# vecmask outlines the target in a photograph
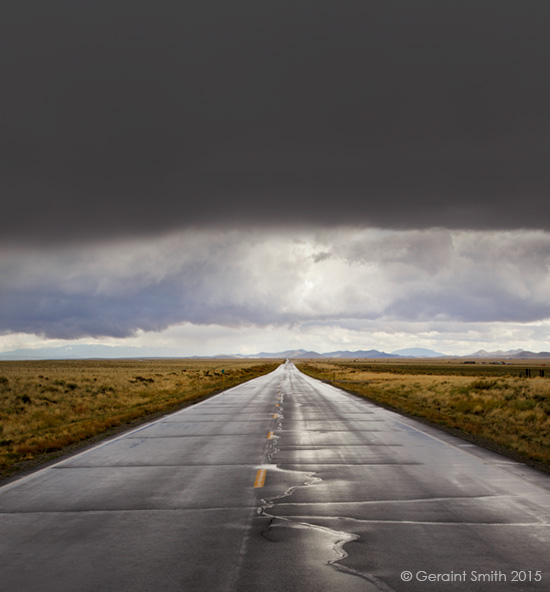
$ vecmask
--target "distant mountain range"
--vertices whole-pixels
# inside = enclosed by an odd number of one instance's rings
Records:
[[[301,349],[296,350],[289,350],[281,352],[263,352],[256,354],[242,357],[249,358],[278,358],[301,359],[330,358],[396,358],[400,356],[383,352],[376,350],[343,351],[336,351],[324,353],[320,353],[313,351],[308,351]]]
[[[430,349],[422,348],[404,348],[391,353],[400,357],[426,358],[439,357],[445,357],[445,354],[434,351]]]
[[[522,350],[511,350],[505,351],[499,350],[491,352],[488,352],[484,350],[480,350],[466,357],[471,358],[495,358],[518,359],[546,359],[550,358],[550,352],[534,352]]]
[[[508,359],[537,359],[550,358],[550,352],[542,352],[538,353],[521,350],[498,351],[490,352],[480,350],[470,355],[458,356],[447,355],[430,349],[422,348],[406,348],[387,353],[378,350],[336,351],[321,353],[301,349],[278,352],[262,352],[251,355],[221,355],[212,357],[228,358],[259,359],[263,358],[278,359],[336,359],[340,358],[345,359],[416,358],[451,358],[478,359],[484,358],[489,359],[501,358]]]
[[[0,360],[66,359],[85,359],[108,358],[139,358],[144,356],[141,349],[137,347],[111,346],[103,345],[90,345],[81,344],[77,345],[53,347],[19,349],[6,352],[0,352]]]
[[[149,352],[137,347],[131,347],[96,345],[83,345],[65,346],[49,348],[22,349],[5,352],[0,352],[0,360],[84,359],[121,358],[171,358],[180,357],[193,358],[272,359],[383,359],[416,358],[439,358],[444,357],[453,358],[478,359],[550,359],[550,352],[533,352],[521,350],[497,351],[489,352],[481,350],[467,356],[450,356],[425,348],[407,348],[388,353],[373,349],[353,351],[343,350],[321,353],[301,349],[276,352],[262,352],[250,355],[236,354],[223,354],[215,356],[180,356],[159,354],[158,350]]]

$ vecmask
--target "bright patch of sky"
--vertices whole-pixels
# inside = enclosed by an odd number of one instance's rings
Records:
[[[442,229],[396,231],[347,227],[321,230],[308,229],[248,231],[185,231],[154,238],[39,250],[29,249],[3,253],[2,264],[0,350],[85,343],[136,347],[145,355],[212,355],[304,348],[319,351],[374,349],[390,351],[406,347],[424,347],[449,354],[467,354],[480,349],[526,349],[537,351],[550,350],[550,233],[542,231],[457,231]]]

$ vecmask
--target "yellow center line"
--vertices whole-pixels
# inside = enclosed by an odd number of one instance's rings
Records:
[[[271,430],[269,433],[268,431],[267,439],[272,439],[273,437],[273,433]]]
[[[257,472],[255,480],[254,485],[255,488],[262,487],[264,486],[266,475],[266,469],[261,469],[257,471]]]
[[[276,414],[273,414],[273,418],[278,418],[278,414],[274,413]]]

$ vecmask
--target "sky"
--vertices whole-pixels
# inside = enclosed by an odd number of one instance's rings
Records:
[[[451,355],[499,349],[550,350],[550,209],[545,205],[550,188],[550,78],[549,4],[545,1],[471,0],[307,0],[107,1],[31,0],[7,3],[0,21],[0,196],[0,351],[86,343],[130,347],[141,355],[211,355],[305,348],[320,351],[425,347]]]

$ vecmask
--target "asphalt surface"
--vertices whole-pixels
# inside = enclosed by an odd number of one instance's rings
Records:
[[[269,374],[104,443],[0,488],[0,591],[5,592],[82,592],[197,591],[212,592],[439,591],[546,591],[550,589],[550,480],[549,476],[371,404],[299,373],[290,362]]]

